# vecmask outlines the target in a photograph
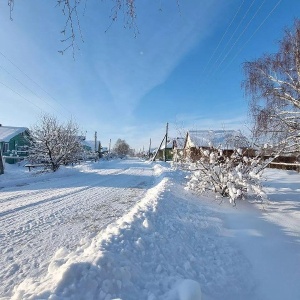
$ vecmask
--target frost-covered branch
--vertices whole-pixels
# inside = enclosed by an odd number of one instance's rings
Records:
[[[250,98],[249,108],[255,124],[256,132],[259,135],[272,135],[275,143],[284,142],[290,149],[291,139],[296,148],[299,148],[300,142],[300,120],[299,116],[300,110],[300,21],[296,20],[292,30],[287,29],[283,38],[279,43],[279,49],[277,53],[273,54],[267,54],[260,58],[251,62],[244,62],[245,81],[242,83],[246,93]]]
[[[30,137],[29,160],[33,163],[43,164],[46,170],[50,168],[54,172],[63,164],[68,164],[76,162],[83,152],[82,147],[78,133],[78,126],[72,121],[70,121],[66,124],[60,124],[56,118],[48,115],[44,115],[39,123],[32,128]]]
[[[264,199],[265,195],[261,188],[260,181],[260,177],[262,172],[274,158],[274,156],[265,161],[263,156],[259,155],[252,157],[246,156],[247,150],[237,149],[229,156],[225,155],[221,149],[213,148],[205,150],[201,148],[201,158],[195,162],[190,164],[189,167],[191,174],[189,181],[187,185],[188,188],[201,193],[208,191],[212,191],[221,197],[227,197],[231,203],[236,204],[237,199],[245,199],[250,195],[254,195]]]
[[[75,54],[75,50],[79,48],[77,42],[78,36],[83,43],[83,36],[80,23],[81,19],[85,14],[87,4],[88,0],[55,0],[54,3],[56,3],[56,7],[59,7],[61,12],[65,18],[65,23],[61,32],[62,36],[61,41],[65,47],[61,50],[57,52],[64,54],[70,47],[73,51],[73,57]],[[136,0],[112,0],[112,6],[110,18],[112,23],[109,27],[118,19],[120,12],[123,16],[124,20],[124,27],[132,28],[134,31],[134,35],[136,36],[138,32],[137,26],[135,21],[137,17],[136,12]],[[9,6],[10,18],[12,20],[12,15],[14,8],[16,0],[7,0],[8,6]],[[91,5],[97,5],[95,2]]]

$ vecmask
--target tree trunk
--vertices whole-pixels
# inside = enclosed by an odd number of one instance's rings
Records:
[[[4,166],[2,156],[2,152],[0,148],[0,175],[4,174]]]

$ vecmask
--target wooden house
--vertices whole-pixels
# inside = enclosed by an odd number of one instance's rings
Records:
[[[7,163],[14,163],[27,156],[28,156],[29,140],[29,131],[27,127],[22,127],[2,126],[0,123],[0,148],[3,157]]]
[[[166,159],[168,161],[174,160],[178,161],[178,160],[183,154],[183,152],[184,138],[180,138],[178,137],[176,138],[170,138],[168,141],[168,142],[166,147],[164,142],[160,148],[161,149],[156,150],[157,152],[157,154],[155,154],[155,159],[162,160],[164,160],[164,156],[166,152]]]
[[[240,131],[232,130],[191,130],[187,132],[184,144],[184,157],[193,160],[197,160],[201,155],[200,148],[204,149],[217,148],[222,149],[224,154],[229,156],[233,153],[234,149],[239,148],[245,149],[249,147],[249,143],[246,137],[242,135]]]
[[[172,160],[173,156],[173,140],[168,140],[167,144],[166,146],[164,142],[162,145],[159,149],[157,149],[156,153],[154,155],[154,159],[157,160],[164,160],[166,154],[166,160],[168,161]]]

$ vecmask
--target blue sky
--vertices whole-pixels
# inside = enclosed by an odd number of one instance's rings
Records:
[[[71,50],[62,55],[57,52],[68,45],[60,42],[65,19],[55,1],[15,0],[12,22],[9,17],[9,9],[5,0],[0,5],[0,123],[4,125],[29,127],[38,122],[40,115],[46,111],[63,121],[73,118],[91,141],[96,130],[104,147],[112,140],[112,144],[119,138],[125,139],[134,149],[147,148],[151,137],[153,146],[158,145],[163,137],[166,123],[169,122],[171,136],[178,136],[186,129],[247,129],[247,102],[240,84],[243,79],[242,63],[259,57],[266,52],[276,52],[277,42],[283,35],[283,28],[292,26],[295,17],[300,17],[300,0],[191,0],[179,1],[179,7],[176,0],[138,0],[136,6],[138,33],[136,37],[133,29],[124,28],[124,16],[120,13],[117,21],[110,26],[111,9],[114,1],[97,1],[87,0],[84,17],[83,9],[79,8],[80,21],[84,43],[77,34],[77,43],[80,50],[75,50],[75,61]]]

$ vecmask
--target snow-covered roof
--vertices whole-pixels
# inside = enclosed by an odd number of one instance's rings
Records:
[[[169,139],[167,143],[166,149],[172,149],[173,147],[173,139]],[[165,143],[164,141],[160,148],[161,149],[165,149]]]
[[[4,126],[0,126],[0,142],[9,142],[10,140],[10,139],[23,132],[28,131],[28,128],[24,127],[18,127]]]
[[[221,146],[224,149],[233,149],[237,147],[246,147],[248,142],[246,137],[242,135],[241,131],[231,130],[192,130],[188,132],[189,138],[190,136],[191,147],[208,147],[212,146],[217,147]]]
[[[177,144],[175,145],[174,146],[178,149],[183,149],[184,147],[185,139],[180,137],[178,137],[172,141]]]
[[[184,147],[184,138],[180,138],[178,137],[176,138],[169,138],[168,141],[166,149],[173,149],[174,144],[176,141],[176,148],[179,149],[183,149]],[[160,149],[165,149],[165,142],[161,145]]]

